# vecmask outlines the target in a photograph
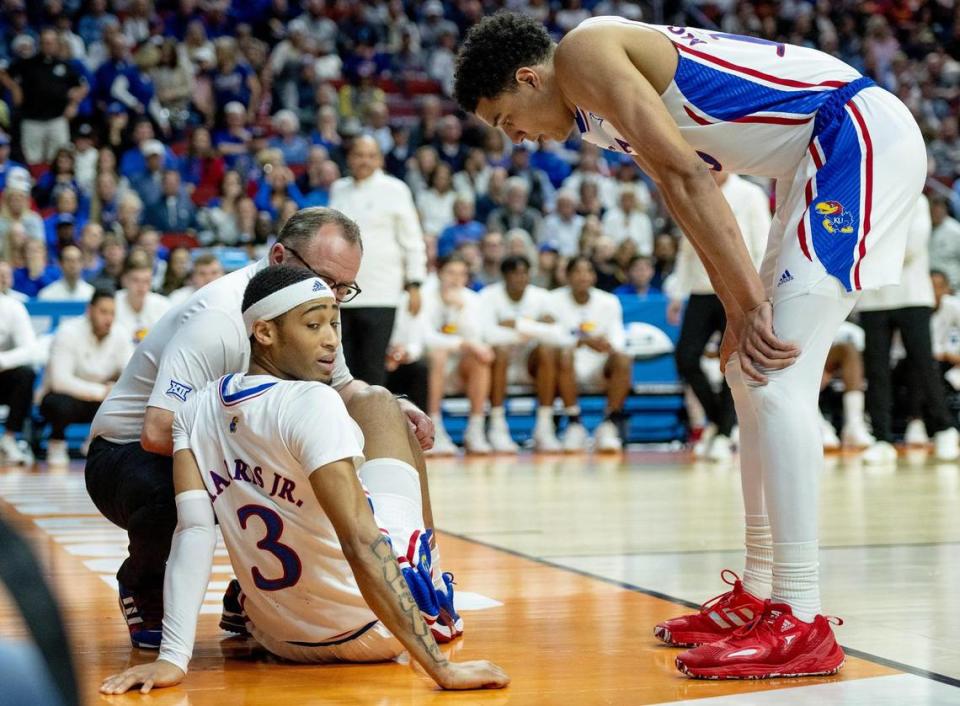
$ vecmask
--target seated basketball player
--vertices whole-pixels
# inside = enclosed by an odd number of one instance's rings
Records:
[[[823,445],[825,449],[837,449],[842,445],[849,448],[865,448],[870,446],[876,441],[869,432],[864,414],[864,389],[863,358],[864,334],[860,327],[850,322],[844,322],[839,329],[828,354],[820,390],[824,390],[834,378],[840,378],[844,383],[843,404],[843,424],[841,437],[838,437],[832,423],[821,415],[821,422],[823,433]]]
[[[550,292],[548,308],[552,319],[573,337],[573,344],[558,351],[557,384],[569,420],[563,440],[563,450],[572,452],[585,450],[588,435],[580,420],[578,393],[604,391],[607,397],[605,419],[594,432],[594,449],[601,452],[616,452],[621,450],[627,419],[623,409],[631,384],[631,359],[624,351],[625,341],[622,308],[618,298],[595,287],[596,273],[590,259],[584,255],[571,258],[566,268],[568,286]]]
[[[556,394],[556,347],[561,327],[545,322],[548,317],[548,291],[530,284],[530,261],[522,254],[505,257],[500,266],[504,281],[488,285],[479,294],[481,314],[484,318],[484,340],[494,347],[495,357],[492,369],[490,427],[489,441],[496,452],[517,452],[507,426],[504,407],[508,384],[535,384],[539,404],[533,434],[535,449],[543,452],[560,451],[561,447],[555,433],[553,418],[553,405]]]
[[[366,439],[329,383],[333,374],[339,337],[338,304],[331,289],[318,277],[303,269],[280,265],[258,272],[246,287],[242,310],[252,349],[248,372],[226,375],[200,392],[177,412],[174,423],[174,480],[178,518],[164,584],[164,627],[158,660],[105,679],[100,691],[115,695],[142,683],[142,693],[182,681],[194,647],[198,615],[210,576],[216,543],[215,522],[219,523],[239,584],[238,611],[251,635],[272,654],[296,662],[391,661],[405,649],[442,688],[456,689],[505,686],[510,680],[500,668],[486,661],[450,663],[438,649],[431,627],[443,614],[453,619],[451,576],[444,575],[447,591],[436,591],[431,579],[418,476],[402,427]],[[360,392],[385,415],[401,415],[400,409]]]

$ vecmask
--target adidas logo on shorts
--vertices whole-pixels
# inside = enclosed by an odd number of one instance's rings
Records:
[[[778,287],[782,286],[787,283],[794,280],[794,278],[788,270],[784,270],[779,279],[777,286]]]

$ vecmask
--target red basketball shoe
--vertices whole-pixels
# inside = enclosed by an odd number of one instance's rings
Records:
[[[700,646],[682,653],[676,659],[677,668],[688,676],[706,679],[755,679],[836,674],[844,664],[844,653],[836,641],[831,626],[832,621],[842,625],[841,620],[818,615],[811,624],[794,618],[790,606],[767,601],[762,613],[751,623],[718,642]]]
[[[720,574],[723,581],[732,587],[732,590],[710,599],[702,605],[698,613],[681,616],[656,625],[654,631],[655,636],[669,645],[677,647],[694,647],[719,641],[751,621],[762,612],[764,604],[762,600],[745,591],[739,578],[735,572],[726,569]]]

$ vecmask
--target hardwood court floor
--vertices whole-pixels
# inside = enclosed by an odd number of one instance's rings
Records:
[[[735,468],[693,464],[684,454],[632,453],[623,458],[539,457],[432,460],[431,485],[445,569],[456,572],[467,633],[447,651],[456,659],[489,658],[504,666],[514,681],[506,691],[441,693],[428,678],[406,664],[315,666],[282,665],[218,630],[219,600],[231,571],[222,547],[204,606],[192,670],[184,684],[149,696],[100,697],[95,689],[104,676],[154,655],[130,649],[116,603],[112,577],[125,551],[124,534],[99,516],[85,495],[79,463],[67,473],[53,475],[44,470],[0,472],[0,511],[30,537],[64,606],[87,703],[173,706],[307,704],[649,704],[653,703],[742,704],[960,704],[960,619],[954,606],[960,575],[960,474],[956,464],[937,465],[913,454],[887,470],[862,468],[854,458],[833,459],[823,482],[824,598],[827,610],[848,620],[837,635],[848,650],[848,663],[839,677],[755,682],[708,682],[685,679],[673,667],[674,650],[661,646],[651,635],[651,625],[721,592],[721,568],[741,569],[739,477]],[[0,634],[23,635],[24,631],[5,601],[0,606]]]

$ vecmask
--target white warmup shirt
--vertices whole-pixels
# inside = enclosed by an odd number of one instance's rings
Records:
[[[423,298],[422,314],[425,324],[425,344],[428,350],[458,350],[464,341],[479,342],[483,340],[483,332],[479,307],[479,295],[466,287],[451,296],[456,300],[448,304],[443,302],[439,288],[428,287]]]
[[[622,352],[625,348],[625,334],[622,309],[619,299],[614,295],[596,288],[591,289],[586,303],[581,305],[574,299],[569,287],[562,287],[548,293],[548,312],[565,333],[571,336],[571,343],[578,338],[603,336],[609,341],[614,351]],[[583,346],[576,348],[576,356],[588,355],[606,357],[606,355]]]
[[[751,259],[758,270],[763,259],[771,223],[769,199],[761,187],[737,175],[730,175],[720,190],[730,205],[742,234]],[[681,240],[675,269],[665,284],[665,292],[670,299],[679,300],[694,294],[702,295],[715,293],[706,270],[688,239],[684,236]]]
[[[115,321],[124,328],[132,333],[133,340],[136,344],[143,340],[152,328],[170,309],[170,304],[165,296],[152,292],[148,292],[145,298],[142,309],[138,312],[133,309],[129,302],[126,290],[119,290],[115,295],[116,312]]]
[[[629,213],[624,212],[621,208],[617,207],[606,212],[603,216],[602,223],[604,234],[612,238],[617,245],[627,239],[633,240],[637,247],[637,254],[649,256],[653,253],[653,228],[651,220],[646,213],[637,208]]]
[[[932,228],[929,205],[925,196],[921,195],[912,214],[912,219],[909,229],[903,268],[900,284],[886,286],[876,289],[864,291],[856,307],[857,311],[867,311],[890,310],[911,307],[933,307],[935,302],[932,282],[929,275],[930,267],[929,246]]]
[[[174,308],[156,324],[136,349],[121,377],[99,409],[92,426],[92,437],[101,436],[108,441],[120,444],[139,442],[147,406],[155,407],[175,413],[191,395],[208,383],[226,374],[248,369],[250,350],[241,310],[244,289],[256,273],[269,265],[265,258],[206,285],[185,302]],[[339,347],[331,386],[339,390],[353,380]]]
[[[56,331],[51,348],[51,356],[45,371],[43,390],[70,396],[82,401],[101,401],[107,393],[106,383],[116,381],[124,369],[134,349],[130,332],[115,323],[102,341],[95,336],[88,315],[61,324]]]
[[[424,353],[426,335],[423,308],[414,317],[409,310],[409,294],[404,292],[398,303],[394,324],[389,346],[403,346],[406,350],[409,359],[408,364],[420,359]]]
[[[935,357],[947,354],[960,355],[960,298],[950,295],[944,295],[941,300],[940,306],[931,315],[931,333],[933,352]]]
[[[176,413],[173,430],[175,451],[190,449],[194,455],[213,506],[232,565],[245,596],[244,609],[257,630],[277,640],[314,643],[345,637],[378,620],[362,597],[334,529],[309,483],[312,471],[344,458],[359,466],[362,461],[363,434],[348,414],[340,395],[324,383],[280,380],[269,375],[230,374],[207,386]]]
[[[370,178],[358,183],[351,177],[336,180],[331,188],[330,207],[339,210],[356,222],[362,235],[364,254],[356,282],[363,292],[351,302],[342,304],[342,308],[357,307],[395,307],[406,282],[423,282],[426,276],[426,259],[424,238],[416,208],[409,187],[403,182],[378,170]]]
[[[545,323],[540,320],[550,315],[549,291],[531,284],[526,287],[520,300],[516,301],[509,297],[504,283],[499,282],[489,285],[478,293],[484,342],[494,346],[523,346],[527,344],[572,345],[573,339],[558,325]],[[515,327],[506,327],[499,324],[505,321],[515,321]]]
[[[4,294],[0,294],[0,372],[26,365],[31,365],[34,361],[37,343],[35,334],[31,324],[29,315],[23,303],[12,297]]]
[[[39,300],[48,301],[78,301],[89,302],[94,292],[94,286],[85,281],[79,279],[73,288],[69,286],[65,279],[59,279],[41,289],[37,295]]]

